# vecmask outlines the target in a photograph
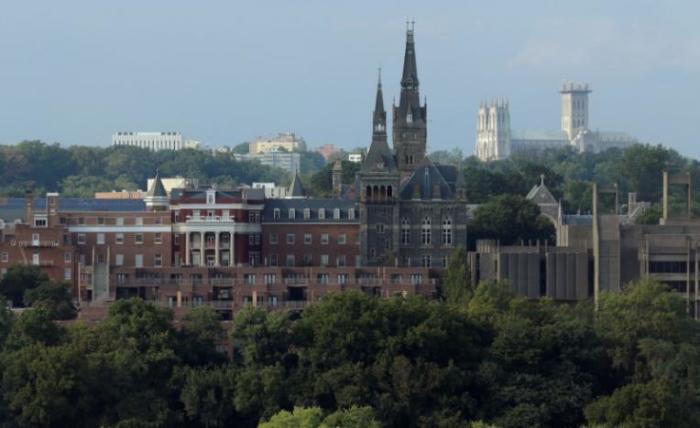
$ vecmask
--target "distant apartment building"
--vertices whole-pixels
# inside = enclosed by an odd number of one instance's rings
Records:
[[[335,145],[331,144],[325,144],[315,149],[315,151],[325,158],[324,159],[328,160],[333,154],[338,152],[339,150]]]
[[[265,197],[269,199],[285,198],[288,193],[288,187],[282,186],[278,186],[273,182],[253,182],[251,187],[254,189],[264,189]]]
[[[348,154],[348,161],[355,163],[362,163],[363,159],[363,154],[361,153],[352,153]]]
[[[234,158],[239,161],[251,161],[256,160],[264,165],[283,169],[291,173],[299,170],[301,157],[299,153],[295,153],[283,151],[271,151],[271,152],[252,154],[234,154]]]
[[[170,131],[160,132],[139,132],[121,131],[112,134],[112,145],[117,146],[134,146],[147,149],[154,151],[167,150],[198,149],[200,146],[200,141],[191,139],[183,139],[181,132]]]
[[[296,134],[292,132],[286,132],[284,133],[278,133],[278,135],[270,138],[264,137],[257,137],[254,141],[249,143],[249,154],[253,155],[279,151],[281,150],[289,152],[306,150],[306,144],[303,138],[296,136]]]

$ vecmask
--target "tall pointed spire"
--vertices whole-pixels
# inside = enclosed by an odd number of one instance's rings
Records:
[[[381,77],[381,68],[379,72],[375,103],[375,108],[373,114],[373,124],[372,141],[362,167],[364,171],[377,170],[392,171],[396,169],[396,164],[392,153],[387,141],[386,124],[386,113],[384,107]]]
[[[411,174],[426,155],[427,125],[427,105],[421,106],[414,34],[414,22],[407,23],[406,40],[399,106],[393,106],[393,140],[397,163],[399,168],[403,174]]]
[[[386,134],[386,113],[384,109],[383,95],[381,79],[381,68],[379,68],[378,75],[378,79],[374,112],[373,115],[373,133],[381,132]]]
[[[417,93],[419,84],[418,78],[416,57],[415,52],[414,29],[415,22],[412,21],[410,27],[408,21],[407,23],[405,52],[402,78],[401,83],[402,89],[415,89]]]

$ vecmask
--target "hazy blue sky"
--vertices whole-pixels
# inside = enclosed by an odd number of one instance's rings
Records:
[[[429,104],[428,150],[458,147],[469,153],[473,152],[476,114],[480,100],[496,96],[509,98],[513,129],[557,129],[559,125],[558,87],[567,79],[591,83],[591,125],[593,129],[627,131],[645,141],[666,145],[699,158],[700,96],[700,4],[696,1],[427,1],[196,1],[63,1],[51,2],[10,1],[0,4],[0,143],[14,143],[27,138],[67,144],[108,145],[115,130],[178,130],[211,146],[232,145],[251,138],[287,130],[297,131],[312,147],[328,142],[347,148],[368,145],[377,66],[383,67],[386,104],[398,93],[407,17],[414,18],[421,89]]]

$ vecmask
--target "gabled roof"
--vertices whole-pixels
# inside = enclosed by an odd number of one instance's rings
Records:
[[[435,199],[436,197],[442,199],[454,199],[455,195],[453,190],[433,162],[426,156],[409,178],[402,183],[400,193],[400,198],[405,200],[418,199]],[[434,189],[439,189],[439,195],[434,194]]]
[[[558,204],[557,200],[554,197],[547,187],[544,182],[544,176],[541,176],[541,180],[539,184],[534,185],[527,195],[526,199],[530,200],[540,205],[547,204]]]

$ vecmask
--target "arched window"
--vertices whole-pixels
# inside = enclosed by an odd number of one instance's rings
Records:
[[[367,186],[366,189],[366,195],[365,195],[367,200],[371,200],[372,196],[372,190],[371,186]]]
[[[407,218],[403,217],[401,221],[401,244],[406,245],[410,244],[411,238],[410,234],[411,236],[410,224]]]
[[[421,230],[421,245],[431,245],[431,221],[430,217],[426,216],[422,221]]]
[[[442,221],[442,226],[441,241],[443,245],[453,245],[453,233],[452,220],[450,216],[445,216]]]

